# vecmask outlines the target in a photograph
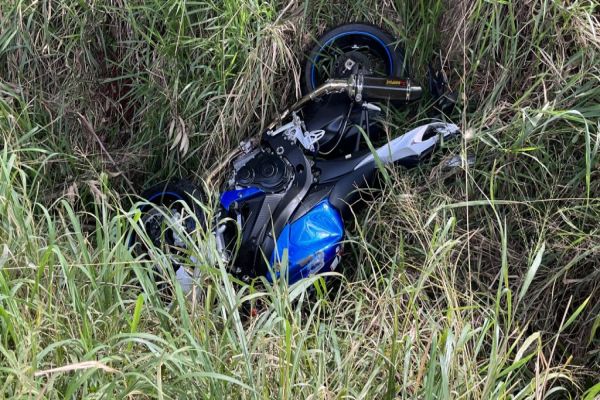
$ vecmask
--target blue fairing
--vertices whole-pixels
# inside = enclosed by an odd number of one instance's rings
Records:
[[[343,222],[339,213],[326,199],[320,202],[306,214],[292,223],[285,226],[277,240],[276,247],[270,261],[276,270],[275,275],[280,276],[277,265],[282,258],[284,249],[288,249],[288,280],[289,284],[318,272],[326,272],[335,267],[334,262],[339,251],[344,232]],[[269,273],[268,277],[271,281],[272,277]]]
[[[232,203],[248,199],[254,197],[263,193],[261,189],[254,187],[245,188],[245,189],[226,191],[220,196],[220,201],[223,207],[228,210]]]

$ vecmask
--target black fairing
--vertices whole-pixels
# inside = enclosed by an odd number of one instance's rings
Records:
[[[293,221],[301,217],[321,201],[327,197],[331,204],[346,218],[350,216],[352,210],[361,199],[361,192],[376,185],[376,169],[373,163],[357,169],[354,168],[364,157],[368,156],[368,153],[351,159],[335,160],[320,160],[315,163],[315,170],[318,183],[312,186],[310,190],[294,214],[292,220]]]
[[[349,159],[327,160],[317,160],[311,168],[311,162],[299,146],[293,144],[282,135],[264,138],[263,146],[267,146],[275,151],[283,151],[283,155],[293,169],[294,175],[289,187],[280,193],[269,193],[249,199],[237,205],[236,212],[240,213],[243,221],[241,242],[235,263],[246,275],[253,276],[266,274],[267,270],[266,262],[274,250],[276,241],[285,225],[299,218],[309,211],[323,199],[328,198],[332,205],[346,218],[350,213],[350,209],[361,197],[360,190],[372,186],[377,171],[372,163],[357,169],[356,165],[370,153],[366,152]]]
[[[319,183],[325,183],[334,182],[343,176],[352,173],[354,169],[363,159],[371,154],[369,150],[364,151],[360,151],[352,154],[348,157],[343,157],[330,160],[329,159],[316,161],[315,168],[318,172]]]
[[[341,177],[333,186],[329,196],[330,203],[341,213],[343,218],[348,218],[351,214],[351,210],[360,202],[362,190],[369,188],[375,183],[376,173],[376,169],[373,164],[368,164]]]
[[[242,232],[242,239],[236,260],[235,265],[245,270],[250,266],[254,271],[247,271],[249,275],[263,275],[267,273],[266,261],[273,252],[277,238],[313,185],[313,176],[309,160],[299,146],[290,142],[284,135],[270,136],[264,135],[262,145],[283,156],[287,161],[293,171],[293,178],[287,188],[280,193],[269,194],[248,200],[239,205],[241,209],[243,221]],[[248,208],[245,212],[244,207]]]

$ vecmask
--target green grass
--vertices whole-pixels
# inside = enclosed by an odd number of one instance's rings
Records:
[[[594,1],[332,1],[280,2],[272,0],[128,1],[0,1],[0,287],[0,393],[3,398],[391,398],[464,399],[596,398],[600,392],[600,159],[600,7]],[[424,82],[425,66],[431,58],[445,62],[451,84],[462,95],[453,119],[467,132],[467,139],[451,151],[475,153],[478,161],[466,170],[446,172],[435,161],[415,171],[387,170],[390,182],[349,229],[340,290],[323,294],[324,280],[313,278],[288,289],[282,283],[238,287],[215,256],[214,243],[200,231],[187,239],[200,262],[202,291],[188,301],[178,291],[172,308],[161,302],[146,264],[129,253],[126,233],[139,217],[129,206],[129,196],[151,183],[177,175],[200,181],[224,152],[263,126],[298,95],[300,63],[313,38],[338,23],[360,20],[379,24],[402,39],[416,81]],[[391,135],[410,129],[425,118],[426,100],[409,112],[391,113],[389,120]],[[157,252],[152,262],[167,267],[168,261]],[[260,311],[255,317],[243,317],[250,305]]]

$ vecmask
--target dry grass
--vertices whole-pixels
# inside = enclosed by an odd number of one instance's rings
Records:
[[[363,2],[153,1],[29,2],[14,0],[0,3],[0,227],[0,393],[6,398],[519,398],[593,398],[599,394],[600,196],[598,153],[600,145],[600,35],[599,7],[594,1],[369,1]],[[424,81],[425,63],[433,58],[444,62],[452,85],[463,94],[454,118],[470,138],[448,152],[476,153],[478,162],[467,170],[448,172],[436,166],[439,158],[415,171],[393,170],[379,200],[358,216],[350,232],[339,290],[323,296],[323,280],[311,279],[289,289],[281,285],[234,288],[224,266],[211,264],[212,244],[200,233],[189,241],[203,265],[202,292],[196,302],[179,298],[171,309],[159,301],[147,268],[127,251],[127,229],[137,221],[126,200],[133,190],[172,176],[200,177],[243,136],[256,132],[297,95],[300,62],[312,39],[328,27],[352,20],[366,20],[383,26],[402,38],[416,81]],[[428,105],[426,100],[410,109],[389,114],[390,133],[403,132],[423,119]],[[241,318],[249,304],[262,310],[255,318]],[[310,299],[306,289],[317,283],[317,295]],[[158,253],[154,262],[168,264]]]

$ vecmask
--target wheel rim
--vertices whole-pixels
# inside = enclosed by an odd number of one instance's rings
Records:
[[[337,45],[338,56],[342,56],[362,48],[367,54],[370,53],[381,60],[385,63],[385,72],[381,71],[384,75],[390,76],[394,70],[394,64],[391,52],[387,45],[378,37],[368,32],[356,31],[351,31],[338,34],[325,42],[321,47],[312,61],[311,72],[311,82],[313,89],[316,88],[318,83],[323,80],[322,77],[324,70],[328,69],[327,66],[319,68],[321,62],[324,58],[323,56],[328,48],[335,50]],[[328,76],[331,77],[341,77],[339,76]],[[333,70],[329,68],[330,72]]]
[[[184,264],[195,263],[194,257],[189,255],[185,239],[181,236],[192,232],[197,227],[193,216],[188,213],[182,203],[182,199],[178,194],[165,192],[147,197],[149,202],[158,199],[164,204],[157,204],[145,207],[142,211],[141,221],[148,237],[154,246],[159,249],[170,259],[176,280],[182,289],[184,295],[191,291],[193,284],[193,279],[197,277],[197,271],[194,267],[193,272]],[[172,293],[169,284],[163,278],[169,275],[160,267],[154,266],[159,291],[169,298]],[[148,253],[148,247],[138,239],[137,243]]]

